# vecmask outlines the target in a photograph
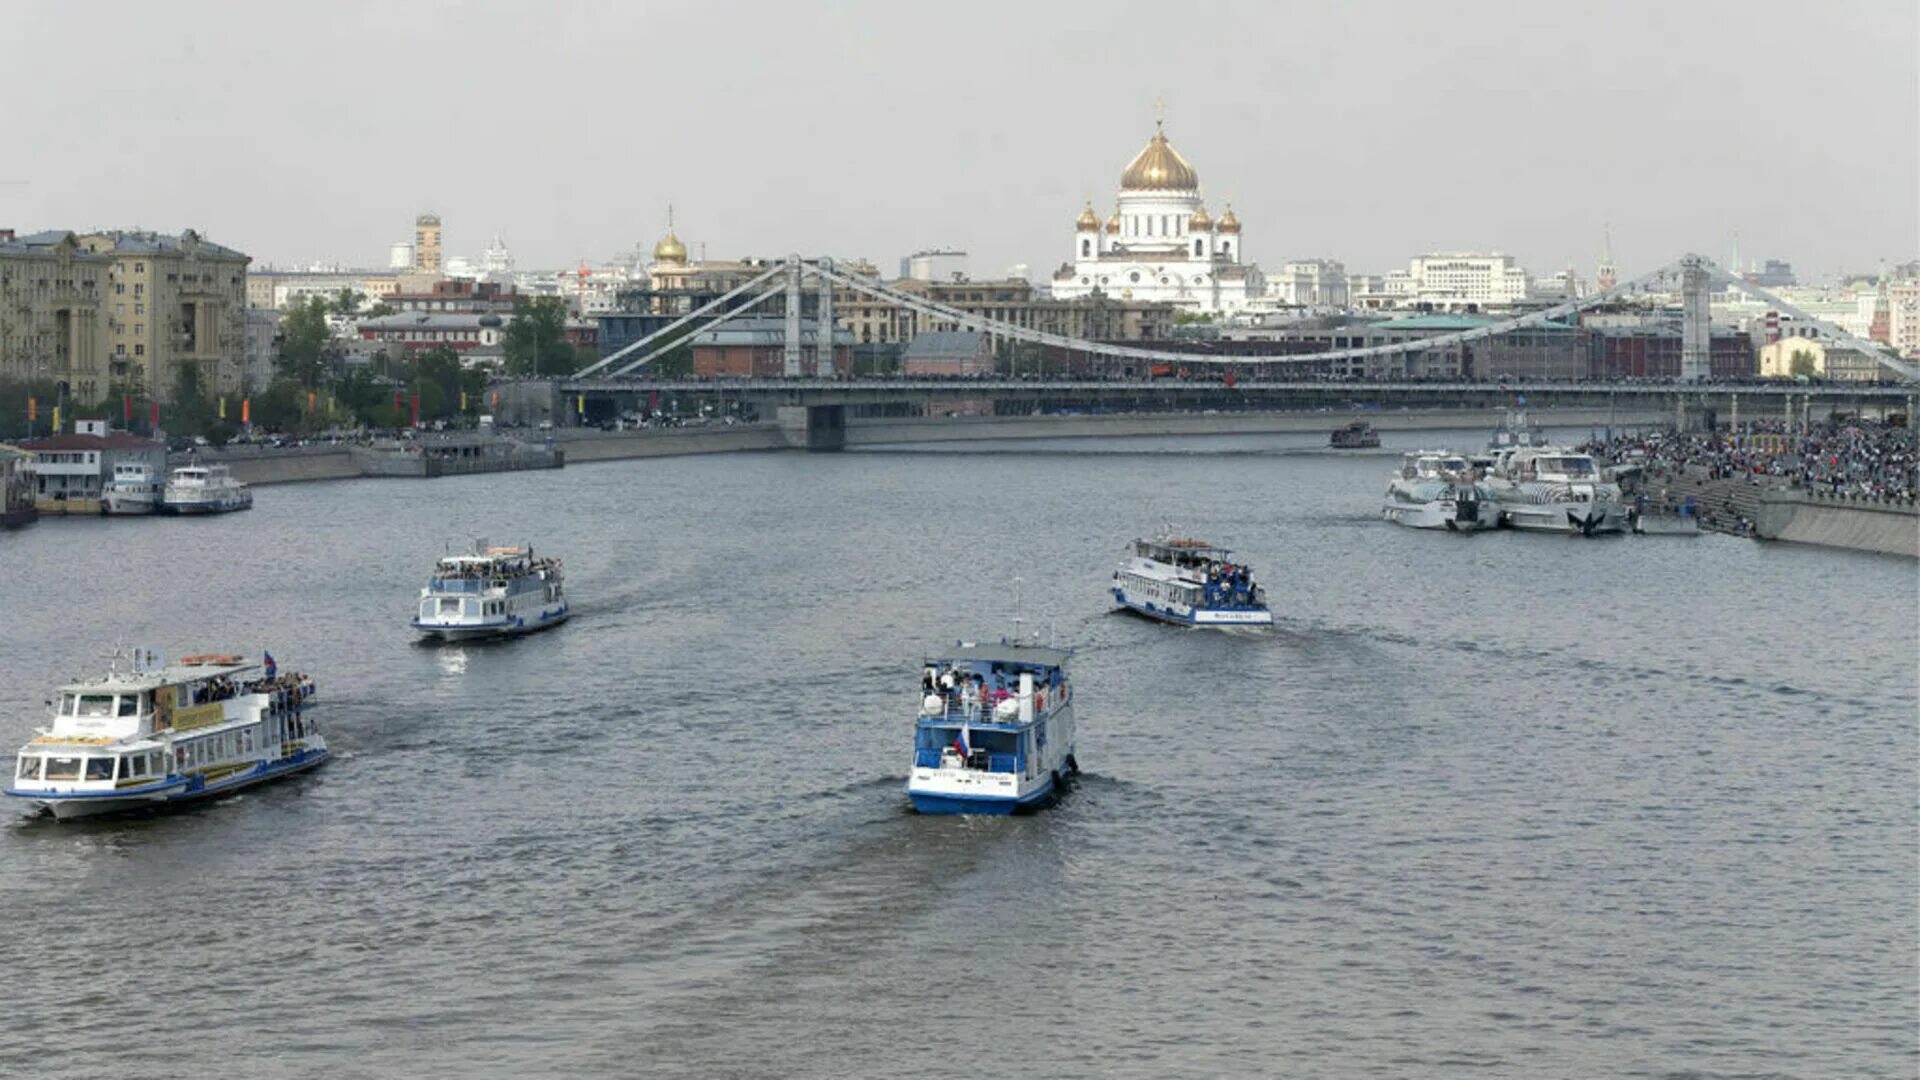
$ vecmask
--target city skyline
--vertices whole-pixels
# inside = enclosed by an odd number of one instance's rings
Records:
[[[1383,272],[1424,251],[1506,251],[1542,275],[1571,264],[1591,276],[1607,227],[1624,277],[1693,250],[1723,260],[1737,233],[1744,258],[1786,258],[1810,279],[1911,259],[1920,228],[1914,8],[1892,3],[1845,3],[1810,13],[1783,5],[1620,6],[1542,16],[1523,6],[1329,8],[1198,5],[1169,20],[1153,6],[974,8],[972,21],[951,25],[926,12],[853,4],[818,13],[726,7],[687,12],[618,5],[528,9],[461,4],[399,9],[355,5],[235,23],[232,4],[204,3],[181,9],[120,8],[110,26],[53,5],[30,6],[20,17],[23,62],[0,79],[17,100],[37,100],[0,175],[0,228],[194,228],[265,263],[381,263],[421,210],[443,216],[449,255],[473,255],[498,232],[523,266],[562,268],[653,245],[673,203],[680,237],[716,258],[800,251],[890,261],[919,248],[963,248],[980,276],[1024,262],[1039,281],[1072,256],[1072,220],[1087,199],[1108,214],[1121,171],[1153,133],[1155,99],[1166,99],[1166,132],[1195,167],[1215,212],[1230,199],[1255,239],[1246,256],[1273,269],[1288,259],[1333,257],[1357,271]],[[58,42],[85,34],[98,78],[60,96],[34,95]],[[1791,79],[1764,58],[1784,40],[1808,55],[1849,55],[1848,81]],[[152,125],[112,120],[128,95],[158,104]],[[113,158],[133,164],[103,168],[100,130],[113,129]],[[356,77],[330,83],[328,68],[347,56]],[[549,50],[526,48],[557,25]]]

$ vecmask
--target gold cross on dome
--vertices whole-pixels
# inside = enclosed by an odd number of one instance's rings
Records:
[[[1166,104],[1163,96],[1157,96],[1154,103],[1154,107],[1156,115],[1156,127],[1163,126],[1166,109]]]

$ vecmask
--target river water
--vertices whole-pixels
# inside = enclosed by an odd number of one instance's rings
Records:
[[[360,481],[263,488],[253,512],[210,520],[47,521],[0,539],[0,740],[24,741],[52,684],[97,670],[115,639],[169,652],[272,650],[282,666],[316,675],[335,761],[322,771],[198,810],[141,820],[61,824],[0,810],[0,1075],[301,1077],[1374,1076],[1913,1077],[1917,1066],[1917,568],[1909,561],[1718,537],[1593,539],[1418,533],[1376,518],[1395,445],[1445,437],[1389,433],[1385,452],[1324,453],[1318,436],[1203,438],[661,459],[428,482]],[[1081,780],[1055,808],[1017,819],[918,818],[902,794],[922,649],[1008,630],[1016,613],[1074,646]],[[501,646],[417,647],[404,621],[431,558],[475,535],[565,557],[577,618],[559,630]],[[1264,639],[1177,630],[1108,611],[1107,578],[1126,541],[1163,523],[1234,546],[1271,590],[1281,629]]]

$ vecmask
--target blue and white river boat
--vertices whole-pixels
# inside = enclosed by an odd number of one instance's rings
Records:
[[[1231,561],[1231,551],[1200,540],[1165,537],[1133,541],[1128,554],[1111,579],[1114,600],[1126,608],[1155,619],[1186,626],[1249,630],[1271,630],[1275,620],[1266,603],[1264,590],[1253,582],[1251,567]]]
[[[960,642],[949,652],[927,662],[922,678],[913,767],[905,786],[915,809],[928,814],[1006,814],[1038,808],[1051,800],[1076,770],[1072,692],[1066,669],[1071,650],[1002,640],[999,644]]]
[[[136,653],[127,667],[117,655],[105,678],[62,686],[53,704],[52,721],[18,751],[14,779],[4,794],[36,804],[60,820],[155,808],[212,798],[318,766],[329,758],[325,739],[304,713],[316,690],[310,677],[278,671],[269,653],[262,665],[229,655],[188,656],[171,665],[160,664],[151,653]]]
[[[511,636],[544,630],[564,622],[570,616],[560,561],[534,557],[531,548],[491,547],[477,541],[470,553],[440,558],[428,583],[422,590],[412,625],[426,637],[450,640]]]

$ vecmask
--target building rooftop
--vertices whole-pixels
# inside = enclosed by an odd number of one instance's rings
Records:
[[[1472,315],[1427,314],[1390,320],[1376,325],[1377,330],[1436,330],[1457,331],[1472,330],[1496,322],[1494,318]]]
[[[105,436],[84,434],[64,433],[23,441],[18,444],[20,448],[32,452],[121,449],[154,450],[160,449],[160,444],[152,440],[122,432],[113,432]]]
[[[83,244],[89,244],[102,253],[152,253],[192,251],[212,257],[250,259],[245,253],[205,240],[195,230],[189,229],[177,235],[135,230],[100,230],[87,233],[80,237]],[[22,238],[30,242],[43,237],[59,238],[65,231],[49,231]]]

